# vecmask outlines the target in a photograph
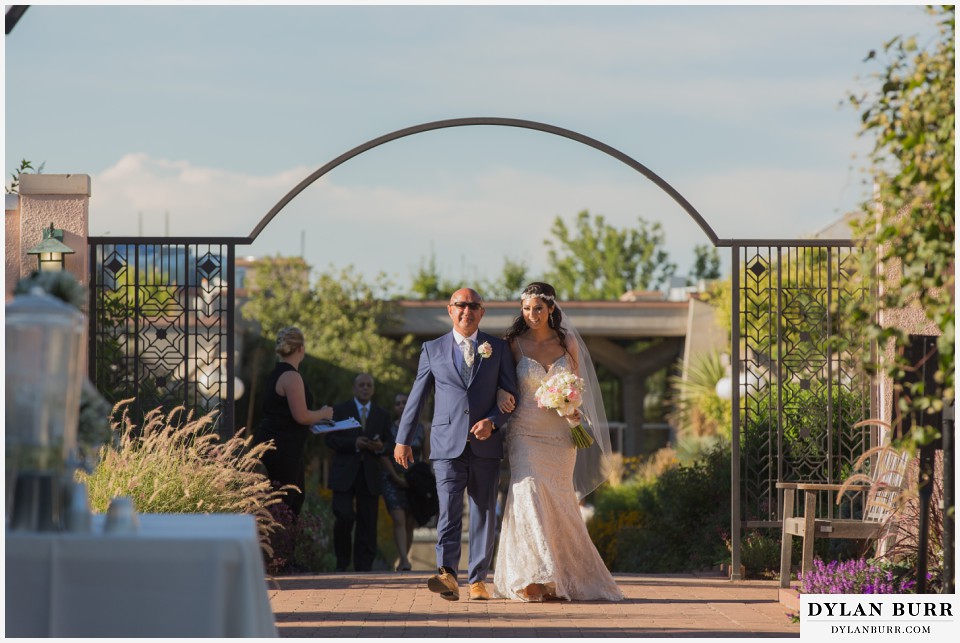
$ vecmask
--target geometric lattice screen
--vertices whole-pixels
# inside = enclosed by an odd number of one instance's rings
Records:
[[[852,463],[871,446],[871,428],[852,426],[870,417],[870,381],[859,365],[869,345],[855,325],[848,322],[843,312],[846,302],[868,296],[859,277],[859,250],[853,246],[827,245],[742,246],[736,249],[739,260],[739,341],[733,346],[740,372],[740,466],[741,516],[750,526],[779,522],[781,516],[776,481],[840,483],[849,475]],[[830,503],[819,503],[828,513],[835,511]],[[838,339],[846,340],[842,349],[838,348]]]
[[[234,275],[234,246],[220,240],[190,240],[98,237],[90,239],[90,375],[98,390],[112,402],[135,397],[131,410],[135,417],[159,406],[168,411],[181,405],[202,415],[216,409],[218,428],[232,431],[233,423]]]

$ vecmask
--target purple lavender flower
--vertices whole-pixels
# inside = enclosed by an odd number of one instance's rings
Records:
[[[801,576],[801,592],[810,593],[847,594],[851,593],[880,594],[908,593],[914,590],[916,584],[914,580],[905,578],[898,582],[890,563],[861,559],[840,562],[835,560],[825,564],[821,559],[815,559],[812,570]]]

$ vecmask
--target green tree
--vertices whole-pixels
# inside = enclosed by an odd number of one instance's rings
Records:
[[[720,267],[720,259],[718,251],[715,247],[704,244],[699,244],[694,247],[695,257],[694,265],[690,275],[690,280],[694,285],[700,280],[713,280],[721,278]]]
[[[301,258],[287,259],[278,257],[265,259],[257,266],[251,298],[243,310],[244,315],[258,322],[265,337],[273,338],[279,329],[292,325],[299,326],[307,338],[307,352],[310,357],[329,363],[352,373],[369,372],[375,376],[379,387],[404,387],[410,384],[409,370],[405,364],[409,356],[411,340],[394,341],[379,333],[399,321],[396,305],[388,296],[391,285],[382,273],[369,284],[351,266],[338,272],[324,272],[318,276],[313,286],[309,285],[309,267]]]
[[[456,284],[440,276],[437,266],[435,253],[431,253],[430,259],[426,262],[422,259],[418,270],[414,275],[411,290],[413,296],[420,299],[433,301],[438,300],[448,300],[452,294],[458,288]]]
[[[524,261],[515,261],[509,258],[505,258],[501,274],[497,280],[482,285],[481,294],[488,300],[511,300],[517,298],[524,287],[529,281],[529,269]]]
[[[265,258],[258,262],[252,280],[251,297],[242,310],[244,316],[259,323],[263,335],[268,338],[275,336],[279,329],[292,325],[299,325],[313,316],[319,306],[317,299],[309,284],[310,267],[301,257],[291,258],[277,256]],[[308,335],[308,342],[314,339]]]
[[[352,267],[321,273],[310,285],[310,267],[302,259],[275,258],[263,259],[256,267],[250,301],[243,307],[244,316],[260,323],[262,338],[246,337],[244,343],[244,358],[250,387],[243,422],[251,430],[258,425],[262,384],[274,361],[273,344],[277,331],[284,326],[295,325],[303,329],[307,342],[307,355],[300,367],[305,384],[317,405],[349,399],[353,377],[359,372],[370,372],[376,379],[375,402],[390,408],[393,394],[409,391],[416,369],[416,351],[409,336],[397,341],[380,334],[399,320],[397,304],[387,296],[393,285],[381,273],[370,283],[356,273]],[[309,440],[305,454],[307,465],[306,490],[314,490],[320,481],[321,462],[329,458],[329,451],[322,440]]]
[[[891,342],[900,348],[909,342],[907,330],[883,327],[878,321],[877,311],[919,306],[942,332],[938,342],[939,356],[936,390],[924,390],[922,385],[901,386],[901,412],[918,413],[942,408],[942,398],[954,399],[955,333],[954,289],[955,201],[955,6],[943,6],[926,9],[937,21],[940,36],[921,49],[914,38],[896,37],[882,46],[887,59],[882,70],[875,75],[880,87],[871,95],[849,96],[853,105],[862,111],[862,135],[874,137],[871,174],[876,189],[874,199],[863,206],[877,215],[863,220],[857,233],[865,239],[863,273],[883,294],[850,309],[856,323],[862,324],[870,337],[884,346]],[[908,443],[914,445],[928,443],[937,433],[936,426],[916,427]],[[897,386],[911,366],[899,358],[885,367]],[[874,270],[877,265],[900,266],[899,275]],[[879,60],[872,50],[866,60]]]
[[[572,230],[559,215],[550,230],[554,238],[543,241],[549,247],[548,258],[550,266],[546,278],[556,289],[561,297],[568,299],[592,300],[617,299],[626,291],[637,289],[644,290],[662,287],[676,271],[676,265],[669,261],[667,252],[662,249],[665,236],[659,223],[651,224],[639,216],[636,228],[620,230],[606,223],[602,214],[593,216],[586,209],[577,215]]]

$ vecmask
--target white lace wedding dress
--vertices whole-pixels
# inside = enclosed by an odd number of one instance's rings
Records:
[[[543,584],[551,595],[572,600],[621,600],[623,596],[592,542],[580,513],[578,500],[573,485],[573,472],[576,456],[567,421],[552,410],[538,408],[534,394],[544,377],[558,368],[566,368],[566,357],[560,357],[547,371],[534,359],[522,355],[517,365],[519,400],[507,427],[506,442],[511,481],[503,518],[494,575],[495,595],[516,600],[530,600],[524,590],[530,584]]]

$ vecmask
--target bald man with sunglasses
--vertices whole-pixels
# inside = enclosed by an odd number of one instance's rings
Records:
[[[459,601],[458,564],[460,559],[464,491],[468,494],[470,511],[468,580],[470,600],[486,600],[490,597],[484,583],[492,562],[496,532],[496,503],[504,434],[501,428],[510,415],[498,410],[496,396],[498,387],[515,394],[517,390],[513,356],[505,341],[478,330],[484,311],[482,297],[474,289],[464,288],[453,293],[447,308],[453,327],[451,332],[423,344],[416,378],[399,424],[394,455],[395,461],[406,469],[412,462],[411,440],[428,396],[434,393],[434,413],[430,435],[430,456],[436,476],[439,504],[437,556],[438,574],[428,579],[428,588],[446,600]]]

